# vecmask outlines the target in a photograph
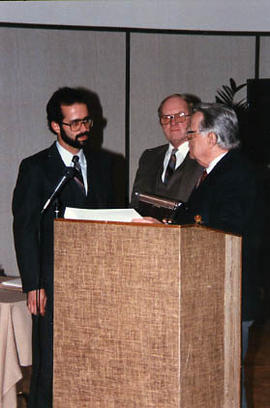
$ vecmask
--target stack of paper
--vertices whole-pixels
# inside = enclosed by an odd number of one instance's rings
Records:
[[[65,211],[64,218],[69,219],[85,220],[106,221],[127,222],[131,222],[131,219],[142,218],[140,214],[136,210],[132,209],[97,209],[99,210],[85,209],[73,208],[67,207]]]

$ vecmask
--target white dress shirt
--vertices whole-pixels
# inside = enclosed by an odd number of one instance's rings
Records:
[[[58,141],[56,141],[56,145],[60,155],[66,167],[72,167],[75,165],[72,161],[73,156],[76,156],[70,152],[60,145]],[[85,156],[82,149],[80,150],[76,154],[79,158],[79,163],[81,168],[84,185],[86,193],[86,195],[88,190],[87,177],[87,164]]]
[[[179,146],[175,154],[176,156],[176,164],[175,169],[176,169],[181,165],[185,158],[189,150],[188,142],[186,141]],[[169,144],[169,146],[164,158],[163,166],[162,181],[164,182],[166,170],[168,165],[171,154],[173,149],[175,149],[173,145],[171,144]]]

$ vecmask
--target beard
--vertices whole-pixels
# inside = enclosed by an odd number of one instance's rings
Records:
[[[67,135],[63,128],[61,126],[61,137],[65,143],[72,147],[79,149],[80,149],[87,143],[90,133],[89,131],[84,132],[77,135],[76,135],[75,139],[73,139]],[[87,139],[85,140],[79,141],[78,139],[83,136],[87,136]]]

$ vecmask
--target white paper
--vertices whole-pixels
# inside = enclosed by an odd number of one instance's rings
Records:
[[[5,286],[15,287],[20,288],[22,288],[22,283],[21,278],[14,278],[16,279],[12,279],[5,281],[4,280],[1,284]]]
[[[136,210],[132,209],[98,209],[94,210],[90,209],[85,209],[73,208],[67,207],[64,214],[64,218],[68,219],[87,220],[106,221],[129,222],[133,219],[142,218],[140,214]]]

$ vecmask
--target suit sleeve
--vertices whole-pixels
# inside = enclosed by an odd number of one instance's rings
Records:
[[[13,225],[14,241],[18,266],[22,280],[23,288],[25,292],[39,288],[40,262],[40,250],[39,241],[40,219],[40,211],[42,207],[42,197],[40,191],[40,181],[41,179],[38,168],[34,168],[27,160],[23,160],[20,166],[17,182],[14,191],[12,205],[12,209],[14,218]]]
[[[137,200],[135,194],[135,192],[145,192],[144,189],[145,172],[147,161],[147,151],[148,150],[144,151],[139,160],[139,165],[136,174],[134,182],[132,191],[130,207],[135,208],[137,207]]]
[[[232,173],[227,179],[224,175],[224,182],[221,181],[218,189],[218,185],[216,190],[217,192],[213,199],[212,203],[213,207],[209,217],[208,223],[209,225],[222,230],[242,235],[245,231],[247,226],[250,221],[252,214],[256,215],[254,207],[258,199],[258,192],[256,180],[252,176],[252,174],[241,174],[235,175]]]
[[[220,172],[219,177],[212,177],[209,175],[209,181],[206,180],[197,190],[194,190],[190,198],[187,211],[180,213],[177,219],[177,223],[184,224],[194,223],[194,216],[200,215],[204,225],[221,230],[237,234],[243,234],[249,221],[254,212],[254,208],[257,198],[257,184],[252,174],[239,171],[237,172],[228,170],[223,173]]]

